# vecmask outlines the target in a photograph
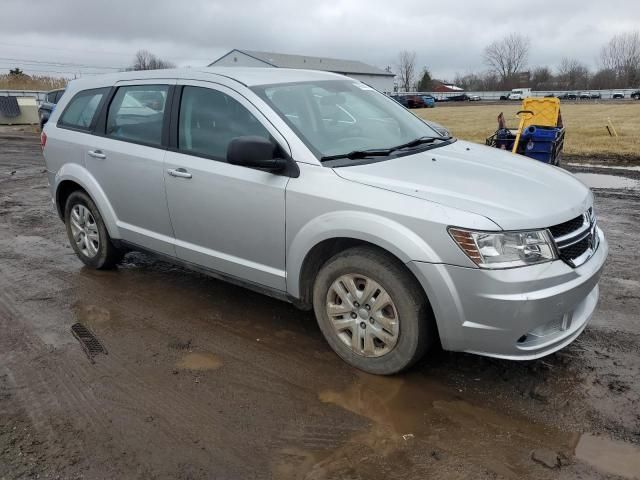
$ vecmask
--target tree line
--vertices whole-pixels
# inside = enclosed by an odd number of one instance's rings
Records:
[[[634,88],[640,87],[640,31],[616,34],[604,45],[599,53],[597,70],[593,71],[584,63],[578,59],[566,57],[554,68],[545,65],[529,67],[528,62],[532,42],[527,36],[517,33],[512,33],[486,46],[483,52],[483,62],[487,68],[483,71],[464,74],[457,74],[451,79],[433,79],[429,70],[425,67],[419,73],[416,67],[416,53],[411,51],[402,51],[398,56],[396,67],[399,91],[432,91],[438,83],[452,84],[470,91],[484,91],[507,90],[518,87],[529,87],[535,90],[572,90]]]

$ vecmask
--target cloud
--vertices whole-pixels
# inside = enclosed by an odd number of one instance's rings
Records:
[[[387,0],[315,2],[288,0],[243,0],[233,1],[190,0],[179,2],[173,0],[88,2],[84,0],[59,0],[44,7],[41,2],[18,0],[2,0],[3,29],[0,33],[0,71],[20,62],[9,59],[31,60],[31,69],[86,72],[101,71],[78,66],[85,65],[119,67],[129,64],[136,50],[145,48],[180,65],[205,65],[232,48],[241,48],[356,59],[382,67],[394,66],[399,50],[416,50],[419,67],[426,66],[437,76],[451,78],[456,72],[463,73],[484,69],[481,55],[485,45],[510,32],[519,31],[532,39],[531,65],[556,65],[565,56],[577,58],[593,67],[600,48],[614,33],[640,29],[640,10],[633,1],[610,0],[605,6],[601,2],[573,0],[559,1],[540,0],[530,3],[491,0],[448,3],[440,1],[408,0],[392,2]],[[46,65],[36,62],[55,62],[75,65]]]

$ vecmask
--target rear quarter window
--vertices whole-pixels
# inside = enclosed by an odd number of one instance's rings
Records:
[[[92,126],[100,105],[103,99],[109,90],[109,88],[101,88],[82,91],[76,94],[66,107],[59,120],[58,126],[87,131],[91,130]]]

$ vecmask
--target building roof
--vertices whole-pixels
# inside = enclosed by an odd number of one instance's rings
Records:
[[[433,88],[433,91],[438,92],[463,92],[464,90],[465,89],[459,87],[452,84],[446,84],[442,83],[437,85]]]
[[[386,71],[359,61],[330,58],[267,52],[234,49],[219,58],[223,58],[235,51],[242,53],[266,63],[273,67],[318,70],[344,74],[362,74],[388,76],[394,77],[396,75]],[[214,66],[219,59],[208,66]]]

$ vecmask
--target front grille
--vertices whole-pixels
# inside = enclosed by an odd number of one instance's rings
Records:
[[[572,267],[578,267],[588,260],[593,254],[598,246],[598,236],[595,216],[591,207],[585,213],[575,218],[557,225],[550,227],[549,230],[554,239],[560,258]]]
[[[584,214],[573,219],[563,223],[554,226],[549,228],[550,231],[553,237],[561,237],[577,230],[583,225],[584,219]]]
[[[560,258],[567,262],[570,262],[576,259],[582,255],[590,248],[591,242],[591,234],[582,240],[574,244],[561,249],[559,249]]]

